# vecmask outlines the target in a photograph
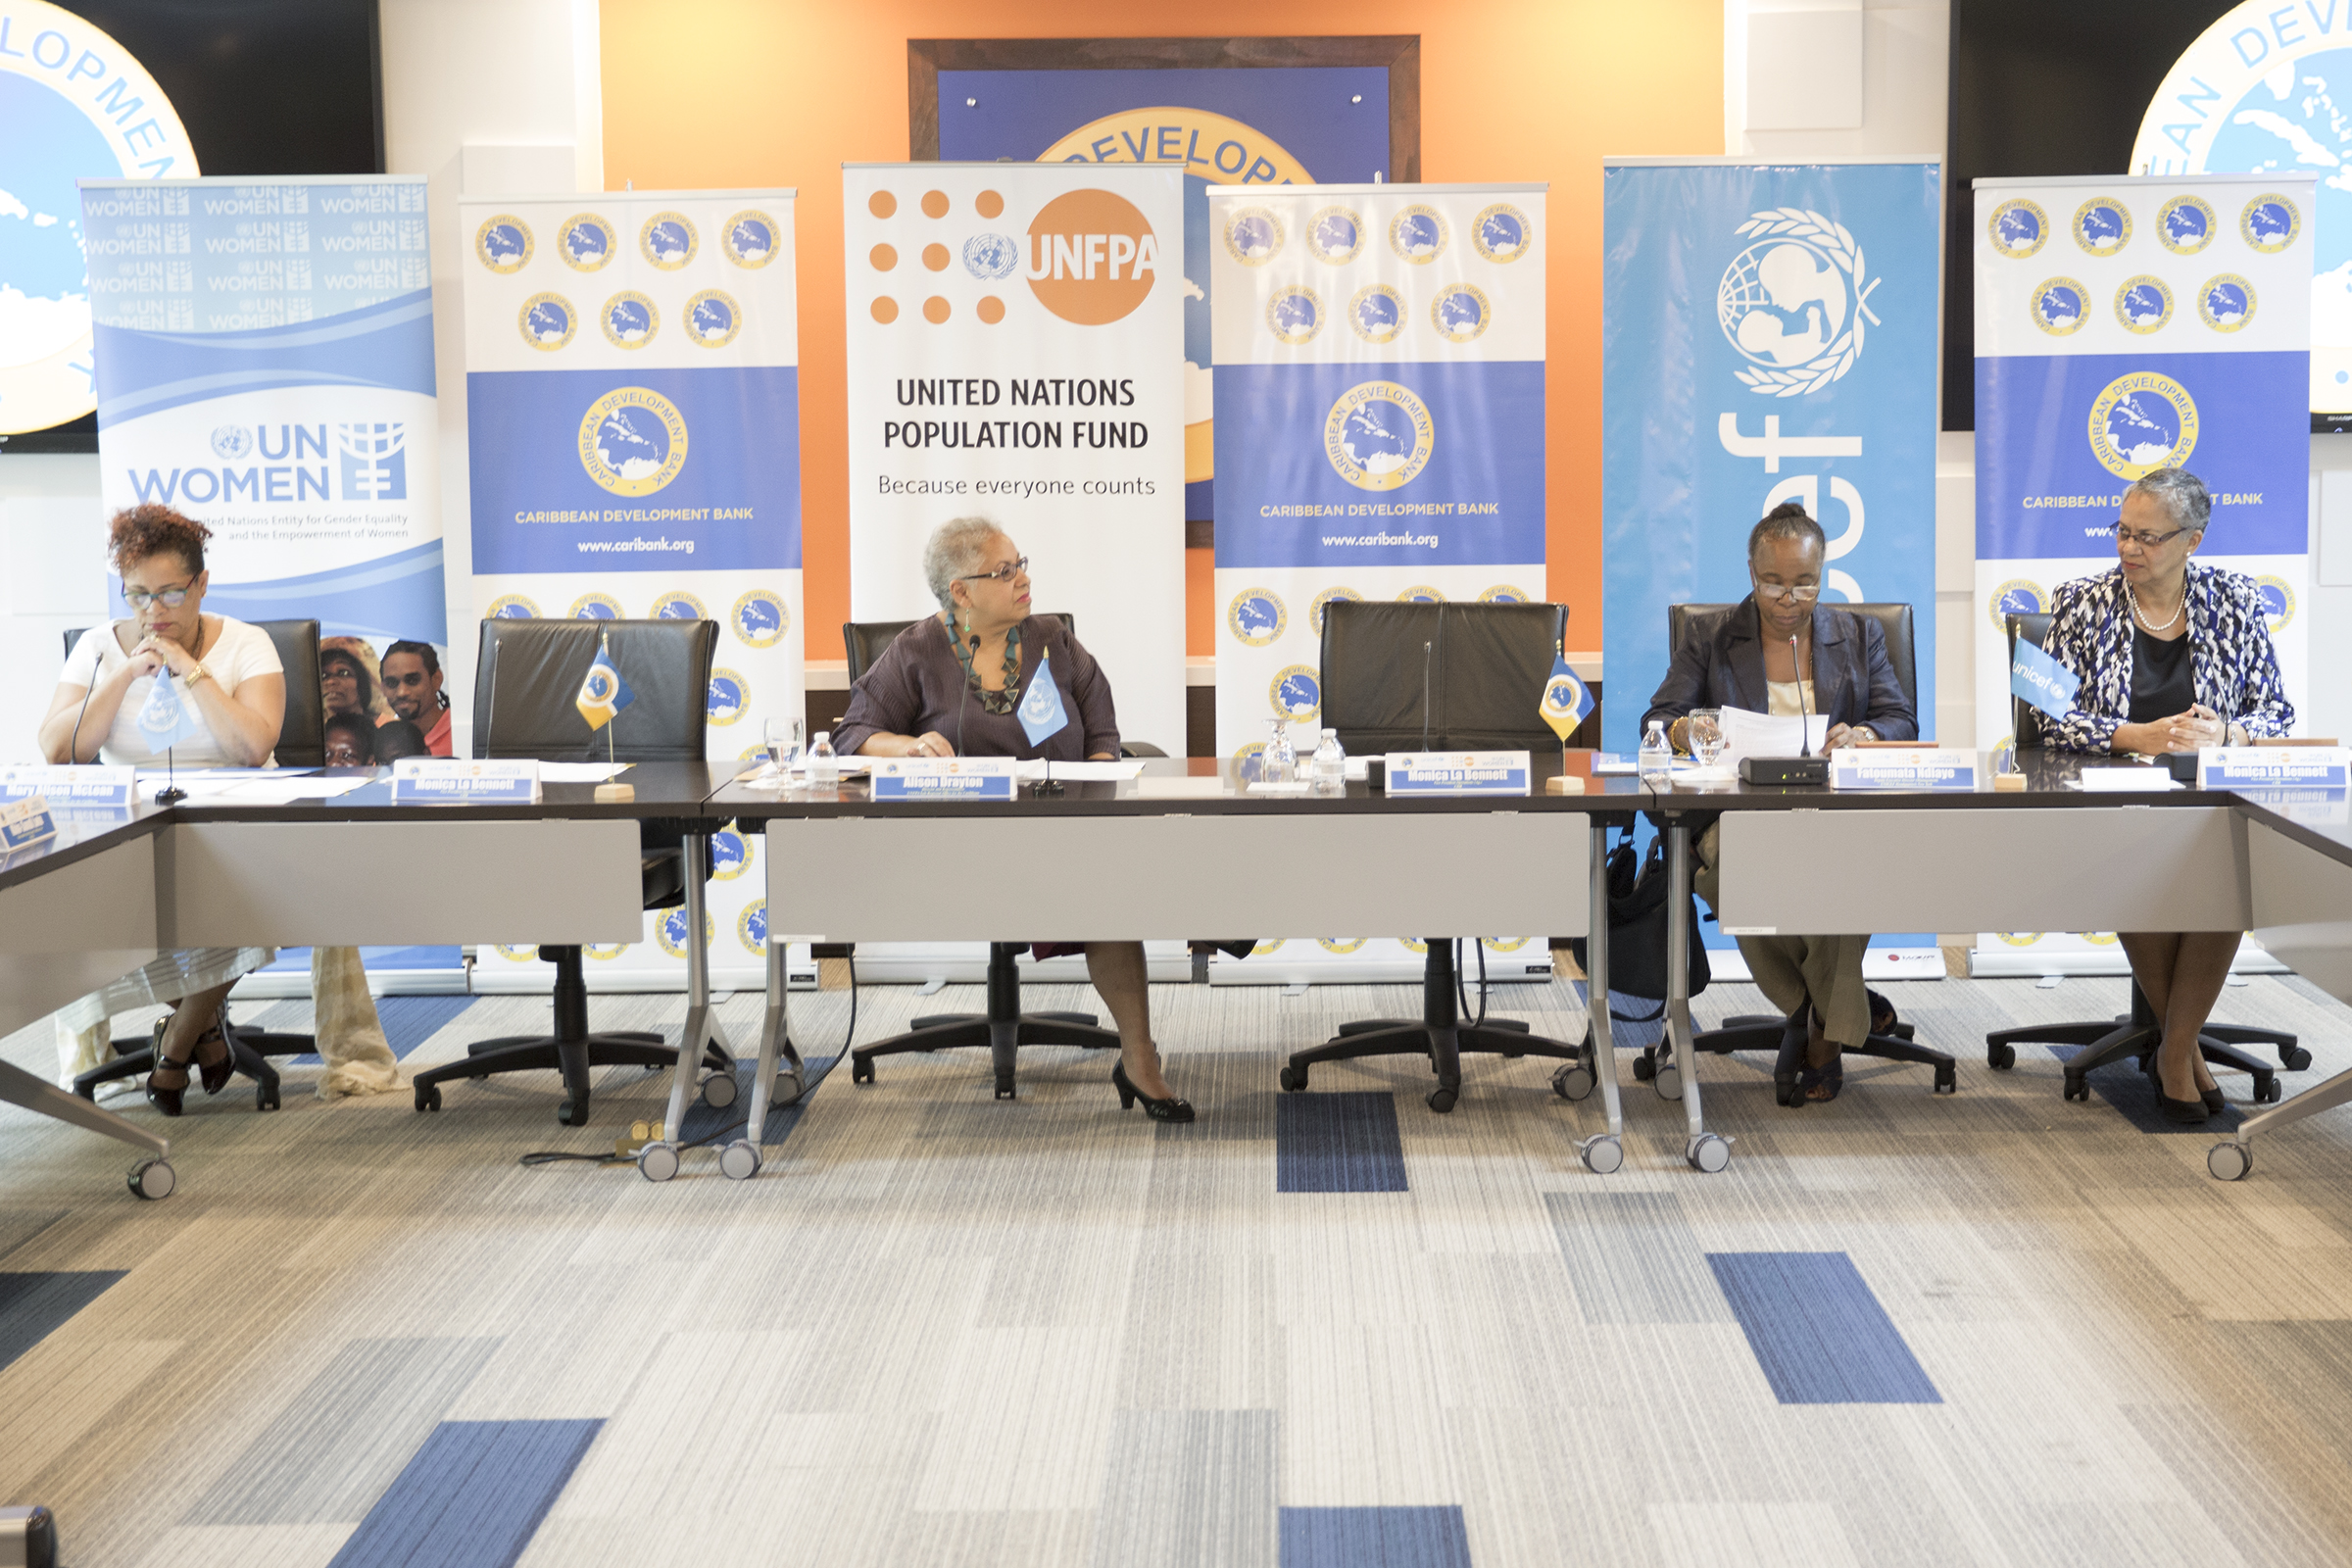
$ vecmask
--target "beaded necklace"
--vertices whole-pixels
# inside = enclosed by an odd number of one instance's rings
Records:
[[[1001,715],[1014,713],[1019,701],[1018,684],[1021,663],[1019,648],[1020,628],[1017,623],[1006,631],[1003,671],[1004,685],[1001,691],[990,691],[983,686],[976,672],[971,652],[966,642],[954,631],[952,623],[949,635],[967,683],[985,711]]]

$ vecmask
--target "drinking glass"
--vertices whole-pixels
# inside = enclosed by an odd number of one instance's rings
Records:
[[[1726,741],[1722,728],[1720,710],[1698,709],[1690,711],[1688,738],[1693,756],[1702,768],[1712,769],[1725,747]]]
[[[763,732],[771,771],[779,775],[788,772],[798,759],[803,743],[804,721],[800,718],[776,717],[765,720]]]

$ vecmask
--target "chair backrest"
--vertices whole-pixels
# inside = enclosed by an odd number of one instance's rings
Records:
[[[317,620],[276,620],[254,622],[270,636],[279,658],[286,681],[286,706],[280,733],[273,752],[280,766],[307,767],[323,766],[323,711],[318,665],[319,628]],[[78,638],[89,628],[74,628],[65,631],[65,650],[69,660]]]
[[[897,637],[917,622],[909,620],[847,622],[842,626],[849,680],[854,683],[874,663]],[[1062,621],[1065,627],[1074,633],[1074,617],[1070,612],[1050,612]]]
[[[1321,723],[1338,731],[1343,746],[1357,755],[1422,749],[1425,727],[1430,747],[1447,750],[1549,750],[1560,743],[1541,717],[1540,706],[1565,633],[1566,607],[1540,603],[1433,603],[1332,600],[1325,607],[1320,651]]]
[[[575,703],[602,637],[609,640],[612,661],[635,698],[610,725],[610,756],[627,761],[704,760],[710,684],[716,644],[717,622],[686,619],[602,620],[488,618],[481,622],[473,710],[472,756],[484,760],[605,760],[609,737],[589,728]]]
[[[1906,602],[1837,603],[1834,607],[1879,621],[1893,671],[1917,718],[1919,713],[1913,607]],[[1685,603],[1668,606],[1669,650],[1680,648],[1701,618],[1736,608],[1727,604]]]
[[[2048,612],[2009,612],[2004,615],[2008,659],[2005,667],[2014,667],[2016,644],[2021,637],[2037,648],[2046,648],[2046,638],[2054,616]],[[2012,694],[2012,734],[2014,747],[2021,750],[2044,745],[2044,720],[2040,710]]]

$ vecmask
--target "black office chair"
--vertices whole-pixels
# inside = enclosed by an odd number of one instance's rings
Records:
[[[323,765],[323,710],[318,671],[319,627],[317,619],[254,622],[270,637],[283,669],[286,686],[285,711],[273,757],[280,767],[318,767]],[[257,1107],[266,1110],[278,1108],[281,1099],[279,1075],[267,1058],[317,1053],[314,1035],[257,1029],[232,1022],[224,1005],[220,1025],[239,1074],[255,1081]],[[93,1100],[97,1084],[148,1072],[154,1066],[154,1037],[119,1037],[112,1042],[116,1055],[100,1066],[75,1076],[74,1092]],[[69,658],[81,629],[65,633]]]
[[[2063,1094],[2068,1101],[2088,1101],[2087,1072],[2128,1055],[2137,1056],[2141,1071],[2153,1074],[2155,1056],[2162,1040],[2162,1026],[2134,977],[2130,983],[2130,1011],[2107,1020],[2034,1025],[1986,1033],[1987,1065],[1999,1071],[2013,1067],[2018,1044],[2071,1045],[2083,1048],[2065,1063]],[[2274,1068],[2234,1047],[2270,1046],[2287,1070],[2300,1071],[2309,1067],[2312,1056],[2291,1032],[2208,1023],[2199,1035],[2199,1051],[2207,1063],[2249,1073],[2256,1102],[2276,1102],[2282,1093]],[[2014,664],[2016,643],[2021,637],[2036,647],[2044,646],[2052,614],[2010,612],[2004,616],[2009,663]],[[2045,744],[2041,710],[2012,695],[2012,733],[2017,751]]]
[[[704,760],[709,686],[718,627],[713,620],[577,620],[490,618],[481,622],[474,708],[474,758],[646,761]],[[643,907],[649,911],[687,906],[690,1017],[679,1047],[656,1031],[590,1031],[580,946],[545,945],[538,951],[557,970],[552,1002],[556,1032],[545,1036],[502,1037],[473,1043],[466,1060],[432,1068],[414,1079],[416,1109],[438,1110],[444,1082],[524,1070],[560,1070],[567,1093],[558,1115],[567,1126],[587,1123],[592,1066],[688,1067],[688,1053],[703,1064],[705,1099],[717,1105],[732,1101],[732,1054],[708,1013],[708,955],[701,938],[703,886],[711,874],[707,825],[650,819],[641,823]],[[611,723],[611,735],[589,731],[574,703],[601,638],[610,640],[611,657],[636,697]]]
[[[1796,1076],[1805,1063],[1806,1020],[1745,1014],[1727,1017],[1719,1028],[1694,1034],[1691,1047],[1698,1052],[1720,1054],[1748,1051],[1775,1052],[1774,1079],[1776,1103],[1792,1106],[1802,1102]],[[1863,603],[1838,606],[1880,622],[1891,666],[1916,714],[1918,708],[1913,608],[1907,603]],[[1934,1094],[1948,1094],[1956,1091],[1956,1061],[1952,1055],[1916,1044],[1914,1026],[1898,1021],[1889,1034],[1871,1033],[1863,1043],[1845,1048],[1852,1054],[1932,1065]],[[1737,608],[1720,604],[1681,604],[1668,606],[1669,648],[1680,648],[1687,637],[1701,634],[1706,618]],[[1655,1047],[1636,1063],[1636,1077],[1646,1079],[1655,1076]]]
[[[1320,653],[1321,718],[1351,755],[1429,750],[1524,750],[1540,754],[1558,747],[1557,736],[1541,722],[1538,705],[1562,645],[1567,610],[1555,604],[1372,602],[1337,600],[1325,608]],[[1583,1060],[1583,1048],[1533,1035],[1522,1021],[1483,1018],[1465,1023],[1460,1017],[1452,938],[1427,938],[1421,1018],[1345,1022],[1331,1042],[1294,1054],[1279,1075],[1284,1091],[1303,1091],[1314,1063],[1378,1055],[1427,1054],[1440,1084],[1426,1099],[1433,1111],[1449,1112],[1459,1097],[1461,1053]]]

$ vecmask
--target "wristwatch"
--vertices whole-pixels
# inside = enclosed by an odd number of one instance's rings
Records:
[[[1874,742],[1880,739],[1875,730],[1865,724],[1859,724],[1850,726],[1849,735],[1855,737],[1864,737]]]

